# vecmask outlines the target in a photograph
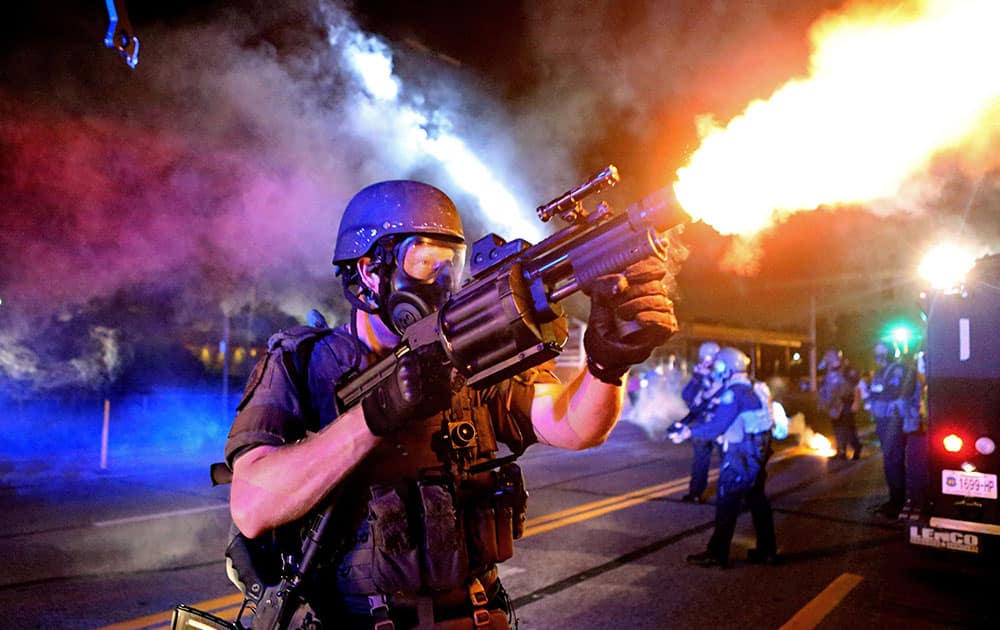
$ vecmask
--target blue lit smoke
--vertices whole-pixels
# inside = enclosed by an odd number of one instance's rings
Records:
[[[109,419],[108,470],[114,470],[187,464],[201,466],[221,458],[221,449],[231,422],[238,392],[231,392],[231,399],[224,405],[220,387],[204,386],[156,387],[149,390],[111,398]],[[99,469],[103,418],[103,398],[91,395],[67,400],[43,397],[22,401],[0,398],[0,405],[4,410],[4,440],[0,441],[0,460],[6,463],[0,471],[0,485],[14,477],[21,481],[25,477],[43,477],[48,473],[72,471],[83,473]]]

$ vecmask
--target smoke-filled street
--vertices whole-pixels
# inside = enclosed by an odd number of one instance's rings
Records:
[[[523,628],[734,628],[933,628],[988,627],[996,615],[990,594],[997,576],[972,558],[930,555],[907,545],[905,526],[873,514],[884,497],[880,450],[869,436],[861,461],[833,461],[791,444],[781,445],[769,468],[767,491],[773,502],[782,563],[773,567],[746,563],[746,549],[754,545],[749,514],[740,517],[730,569],[690,567],[683,558],[702,549],[712,529],[713,506],[679,502],[687,487],[690,447],[649,439],[638,425],[624,422],[605,445],[591,452],[567,453],[536,446],[522,459],[531,494],[525,537],[516,543],[515,557],[500,572]],[[39,481],[8,482],[3,489],[4,524],[0,542],[6,559],[0,601],[8,612],[4,625],[21,628],[165,628],[169,610],[178,603],[201,604],[231,619],[240,598],[227,579],[221,553],[227,536],[226,489],[210,489],[204,465],[156,462],[149,469]]]

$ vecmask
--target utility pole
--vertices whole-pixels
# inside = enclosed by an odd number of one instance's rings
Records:
[[[223,421],[228,423],[229,419],[229,367],[228,350],[230,334],[230,320],[228,315],[224,315],[223,324],[223,337],[219,344],[219,349],[222,356],[222,395]]]
[[[816,308],[816,300],[815,295],[810,295],[810,322],[809,326],[810,344],[809,356],[810,376],[810,392],[817,392],[817,355]]]

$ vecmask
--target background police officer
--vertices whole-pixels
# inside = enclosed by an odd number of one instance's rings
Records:
[[[710,414],[713,402],[720,391],[722,383],[713,377],[712,368],[716,354],[721,350],[717,343],[708,340],[700,345],[698,353],[699,362],[693,367],[691,377],[682,390],[681,395],[689,410],[688,414],[679,422],[693,428],[702,424]],[[682,501],[700,503],[708,483],[708,474],[713,450],[717,449],[721,452],[721,445],[714,439],[707,440],[691,436],[693,455],[688,493],[682,497]],[[681,426],[675,425],[672,432],[679,430]]]
[[[852,450],[852,460],[859,460],[861,452],[861,445],[856,429],[855,392],[859,377],[856,371],[849,367],[840,350],[826,350],[819,366],[825,372],[819,387],[817,405],[820,411],[825,413],[830,418],[835,438],[837,459],[846,459],[848,445]]]
[[[692,429],[687,427],[671,438],[676,444],[694,435],[703,439],[723,438],[723,461],[720,471],[716,504],[715,528],[705,552],[688,556],[687,562],[703,567],[728,566],[731,541],[744,499],[750,510],[757,539],[757,547],[748,551],[748,560],[752,562],[772,563],[778,560],[772,509],[764,491],[766,476],[766,464],[771,454],[771,432],[773,425],[769,396],[763,383],[753,384],[748,375],[749,359],[741,350],[726,347],[717,353],[713,367],[714,374],[723,384],[718,404],[706,422]]]
[[[331,505],[336,544],[325,545],[319,573],[300,589],[304,600],[289,627],[323,621],[327,627],[434,627],[448,619],[468,626],[509,627],[495,564],[509,557],[524,515],[524,489],[518,484],[519,471],[495,460],[498,442],[518,454],[535,441],[566,449],[584,449],[601,444],[616,424],[624,399],[622,380],[630,365],[643,361],[678,328],[665,287],[666,265],[654,257],[631,266],[623,276],[603,279],[591,293],[591,311],[584,341],[589,367],[565,386],[541,370],[532,370],[484,390],[468,389],[435,354],[405,353],[396,363],[394,375],[356,406],[337,416],[335,393],[338,384],[395,349],[407,324],[439,308],[458,286],[464,259],[464,235],[456,207],[442,191],[421,182],[396,180],[378,183],[361,190],[349,203],[341,220],[333,262],[354,308],[350,325],[333,329],[301,327],[275,336],[249,381],[224,452],[232,469],[231,512],[233,521],[253,549],[281,539],[288,530],[299,532],[305,517]],[[640,322],[644,333],[625,341],[617,331],[616,318]]]
[[[869,404],[883,453],[884,472],[889,492],[889,500],[877,508],[877,512],[889,518],[897,518],[906,501],[906,435],[918,429],[920,418],[920,390],[914,365],[902,358],[896,358],[885,343],[878,343],[874,348],[876,367],[869,390]]]

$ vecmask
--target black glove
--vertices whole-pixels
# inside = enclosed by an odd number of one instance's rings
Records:
[[[645,361],[655,348],[666,342],[678,329],[672,302],[667,294],[668,264],[658,257],[652,256],[636,263],[627,268],[624,274],[605,276],[597,279],[590,291],[591,307],[584,343],[589,371],[602,382],[621,386],[621,378],[630,366]],[[638,326],[633,332],[623,333],[621,322],[631,322]]]
[[[449,407],[451,403],[451,369],[440,349],[435,347],[424,350],[408,352],[398,359],[394,373],[383,381],[361,401],[367,427],[376,436],[387,436],[409,422],[424,419]]]

